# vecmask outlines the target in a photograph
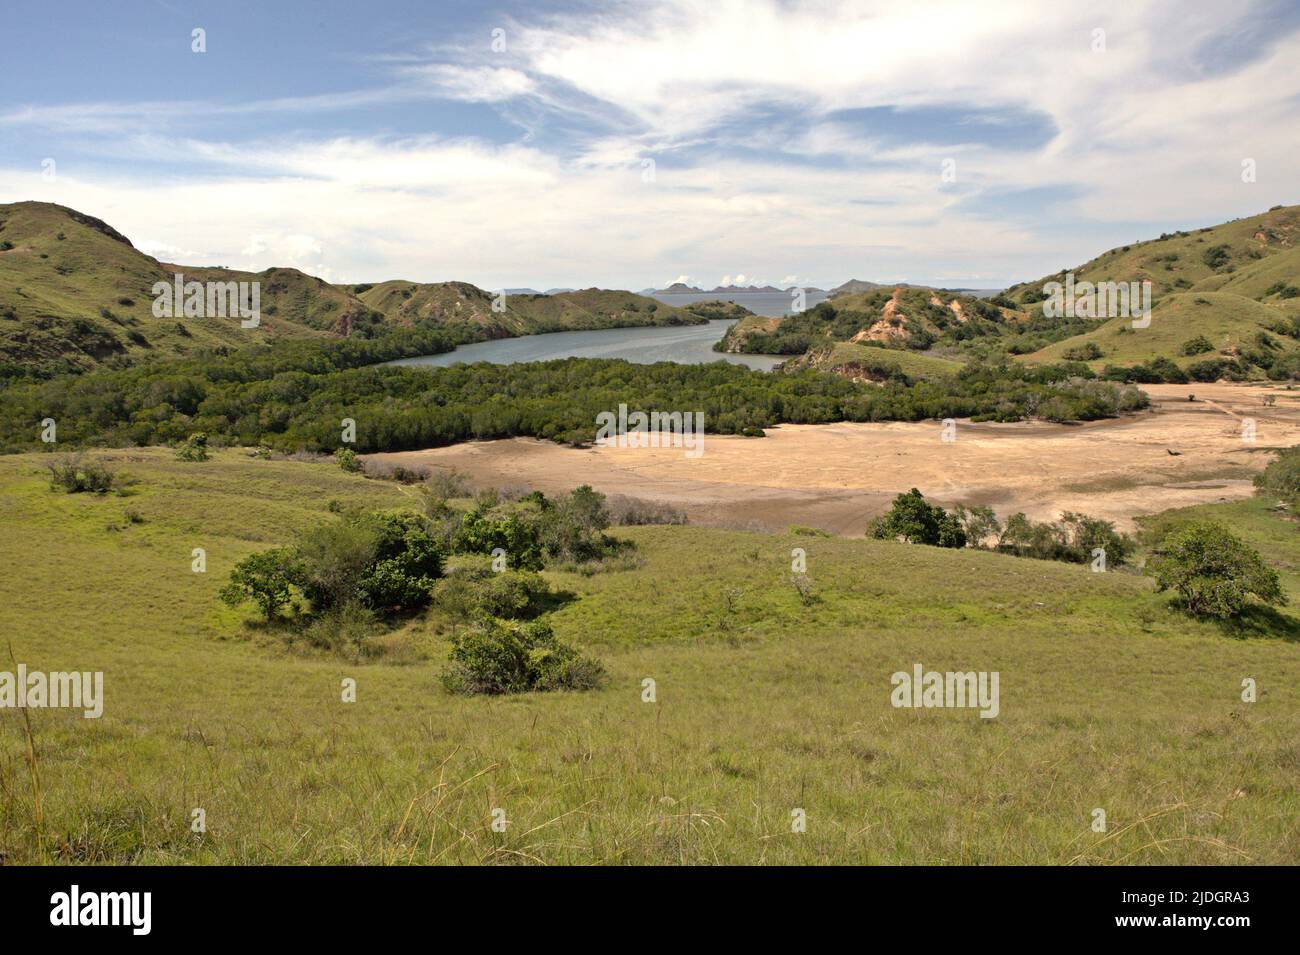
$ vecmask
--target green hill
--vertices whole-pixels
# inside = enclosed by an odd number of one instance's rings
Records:
[[[1074,272],[1076,282],[1125,282],[1151,280],[1153,302],[1183,291],[1216,291],[1234,283],[1248,297],[1263,296],[1265,286],[1256,289],[1248,278],[1269,273],[1255,270],[1272,257],[1281,256],[1274,279],[1287,278],[1300,285],[1300,260],[1294,255],[1300,244],[1300,206],[1277,206],[1266,213],[1192,231],[1170,232],[1156,239],[1112,249],[1083,264],[1037,280],[1012,286],[1003,294],[1024,305],[1032,305],[1041,299],[1043,284],[1062,280],[1068,270]]]
[[[1234,365],[1234,373],[1251,377],[1294,377],[1300,370],[1300,246],[1300,207],[1277,207],[1264,214],[1190,232],[1171,233],[1151,241],[1112,250],[1072,270],[1077,282],[1152,282],[1151,325],[1134,329],[1131,316],[1097,320],[1091,329],[1023,356],[1027,362],[1051,362],[1074,358],[1086,359],[1096,369],[1167,359],[1183,368],[1217,359]],[[1064,281],[1065,272],[1012,287],[1005,295],[1035,310],[1045,283]]]
[[[371,311],[352,295],[294,269],[272,269],[256,274],[216,268],[167,265],[135,249],[130,240],[101,220],[52,203],[23,202],[0,206],[0,378],[49,375],[87,370],[102,364],[128,364],[147,359],[182,356],[206,347],[248,345],[283,338],[305,338],[346,334]],[[177,271],[188,281],[261,281],[260,326],[244,329],[236,318],[155,318],[153,287],[157,282],[173,283]]]
[[[434,607],[364,639],[379,663],[294,644],[217,599],[233,564],[248,554],[291,541],[296,531],[336,520],[339,509],[412,507],[402,485],[346,474],[331,463],[258,459],[231,448],[200,464],[181,462],[165,448],[96,453],[135,479],[130,496],[51,493],[44,471],[48,454],[0,457],[0,620],[18,660],[35,670],[101,670],[106,676],[102,719],[51,710],[32,712],[40,791],[32,796],[21,720],[9,720],[0,778],[0,848],[7,862],[322,864],[334,863],[773,864],[1161,864],[1293,862],[1300,850],[1296,826],[1300,659],[1289,639],[1235,639],[1172,608],[1146,577],[980,552],[876,541],[675,527],[617,527],[638,560],[606,573],[544,572],[566,600],[547,616],[557,635],[601,659],[611,678],[602,690],[454,698],[438,684],[456,620]],[[1000,714],[993,720],[971,711],[891,707],[891,673],[926,669],[1001,673]],[[1294,529],[1265,503],[1240,502],[1226,519],[1271,557],[1296,595]],[[790,584],[791,548],[806,548],[811,600]],[[1242,677],[1259,680],[1259,702],[1241,703]],[[206,573],[190,572],[191,547],[206,548]],[[1089,829],[1097,805],[1112,821],[1105,835]],[[189,831],[193,807],[206,809],[207,833]],[[791,833],[791,810],[806,810],[807,832]],[[356,680],[356,702],[341,702],[341,680]],[[496,806],[508,813],[506,833],[491,831]],[[657,700],[643,702],[645,679],[656,681]]]
[[[866,343],[887,348],[926,351],[932,346],[1018,332],[1025,316],[1017,309],[1001,307],[997,302],[932,288],[900,286],[842,294],[798,314],[778,318],[755,316],[745,318],[729,329],[719,348],[727,352],[800,355],[840,343]]]
[[[1282,316],[1279,309],[1243,296],[1226,292],[1187,292],[1167,296],[1153,308],[1150,327],[1134,329],[1132,318],[1115,318],[1103,322],[1093,331],[1066,339],[1024,357],[1031,362],[1055,362],[1093,354],[1088,344],[1096,345],[1101,357],[1088,359],[1089,364],[1099,369],[1107,364],[1128,365],[1163,357],[1183,366],[1217,356],[1237,356],[1245,349],[1254,348],[1261,332],[1269,334]],[[1192,343],[1199,335],[1211,344],[1212,350],[1183,354],[1195,347]],[[1280,345],[1284,339],[1271,335]]]
[[[964,362],[924,352],[881,348],[853,342],[840,342],[835,344],[814,349],[802,356],[792,359],[783,368],[789,371],[812,368],[833,372],[857,380],[881,381],[900,375],[913,380],[928,380],[956,373],[963,367]]]
[[[507,294],[494,310],[495,294],[462,282],[422,283],[393,280],[373,285],[343,286],[356,292],[363,303],[385,315],[390,322],[409,323],[425,319],[452,326],[462,326],[479,338],[499,338],[562,331],[657,325],[702,324],[706,318],[628,291],[591,289],[552,294]]]
[[[590,289],[552,295],[511,295],[502,314],[492,311],[492,295],[465,282],[423,284],[395,281],[372,286],[339,286],[288,267],[253,273],[217,267],[166,264],[141,252],[125,236],[103,221],[62,206],[37,201],[0,205],[0,380],[84,371],[103,365],[121,366],[149,360],[184,356],[208,347],[241,347],[287,339],[372,336],[379,327],[429,321],[451,328],[462,341],[569,330],[649,325],[699,324],[706,317],[624,291]],[[154,286],[158,282],[173,283],[177,272],[188,282],[260,282],[260,320],[257,328],[243,328],[235,318],[154,317]]]

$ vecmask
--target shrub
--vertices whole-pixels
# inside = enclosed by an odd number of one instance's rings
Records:
[[[1187,375],[1192,381],[1203,382],[1213,382],[1223,378],[1231,380],[1240,380],[1244,372],[1236,362],[1222,358],[1214,358],[1190,364],[1187,370]]]
[[[349,600],[314,619],[304,631],[307,641],[313,645],[344,656],[356,657],[367,653],[366,641],[375,628],[374,614],[358,601]]]
[[[429,493],[444,500],[455,498],[463,498],[471,496],[471,488],[467,476],[455,468],[435,471],[426,479],[426,486]]]
[[[605,496],[585,484],[570,492],[567,497],[558,499],[552,506],[543,508],[542,529],[543,543],[548,554],[561,559],[579,561],[594,559],[604,550],[602,532],[610,526],[610,517]],[[546,501],[539,494],[539,500]]]
[[[343,471],[350,473],[357,473],[363,470],[361,462],[356,453],[351,448],[341,447],[335,451],[335,461]]]
[[[550,627],[544,623],[502,624],[483,620],[479,625],[453,637],[449,663],[442,675],[443,686],[450,692],[464,694],[497,694],[564,689],[595,689],[606,681],[606,673],[600,663],[579,653],[577,649],[556,639]]]
[[[357,598],[361,581],[374,560],[377,547],[376,530],[349,522],[316,525],[301,536],[296,547],[296,554],[302,565],[303,589],[317,609],[328,609]]]
[[[1127,563],[1136,546],[1132,538],[1116,531],[1112,522],[1073,512],[1065,512],[1057,522],[1035,522],[1021,512],[1008,518],[995,546],[997,550],[1022,557],[1078,563],[1088,563],[1093,560],[1093,551],[1098,548],[1104,549],[1107,566],[1120,566]]]
[[[959,505],[954,510],[954,515],[960,524],[970,546],[977,548],[982,548],[986,539],[998,537],[1001,533],[1001,525],[991,507],[984,505],[976,505],[969,508]]]
[[[370,535],[374,545],[373,557],[357,581],[357,589],[364,605],[373,610],[383,612],[402,612],[420,608],[429,604],[432,583],[441,575],[444,554],[440,546],[429,532],[423,519],[413,513],[364,515],[356,519],[355,525]]]
[[[461,620],[477,619],[485,616],[510,619],[528,619],[543,611],[552,592],[544,578],[533,572],[508,570],[494,573],[488,561],[482,560],[460,563],[435,584],[432,591],[434,604],[454,618]]]
[[[633,497],[620,495],[610,498],[608,504],[611,524],[623,526],[640,525],[680,525],[688,523],[687,515],[684,511],[665,503],[650,501]]]
[[[1262,490],[1293,502],[1300,501],[1300,445],[1281,451],[1254,480],[1255,485]]]
[[[176,456],[179,460],[193,462],[200,462],[208,460],[209,456],[206,433],[198,432],[192,434],[177,448]]]
[[[103,463],[95,462],[83,462],[79,457],[69,458],[47,465],[50,475],[50,485],[52,490],[62,490],[68,493],[79,493],[88,492],[102,495],[113,489],[119,482],[115,473]]]
[[[1203,262],[1212,269],[1216,270],[1228,262],[1229,258],[1229,247],[1225,244],[1220,244],[1206,249],[1202,256]]]
[[[1152,567],[1159,591],[1175,590],[1188,612],[1195,616],[1225,619],[1239,616],[1253,597],[1266,604],[1283,605],[1288,601],[1281,589],[1277,573],[1265,564],[1260,555],[1220,524],[1208,521],[1191,522],[1169,533],[1159,546]]]
[[[1187,356],[1191,356],[1208,352],[1213,351],[1214,347],[1208,338],[1202,335],[1197,335],[1183,344],[1180,350],[1182,355]]]
[[[1102,349],[1094,342],[1087,342],[1071,347],[1065,351],[1063,357],[1070,361],[1089,361],[1099,359],[1103,356]]]
[[[504,550],[510,567],[516,569],[541,570],[543,565],[543,552],[537,522],[525,520],[519,513],[502,513],[494,507],[480,504],[465,515],[455,529],[452,543],[454,553],[490,554],[497,548]]]

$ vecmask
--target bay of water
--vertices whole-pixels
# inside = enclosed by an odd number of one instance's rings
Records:
[[[692,364],[726,361],[765,371],[784,359],[770,356],[725,354],[711,349],[733,322],[729,320],[713,320],[701,325],[628,328],[550,333],[495,340],[463,345],[451,352],[396,360],[388,364],[443,367],[458,363],[488,362],[501,364],[557,360],[571,357],[624,359],[632,363],[648,364],[663,361]]]

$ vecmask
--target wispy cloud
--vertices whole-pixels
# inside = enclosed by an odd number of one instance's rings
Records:
[[[572,11],[525,8],[504,19],[504,48],[494,51],[487,22],[437,45],[366,53],[374,82],[353,89],[248,99],[113,100],[11,107],[0,113],[0,144],[8,143],[0,199],[41,198],[81,207],[157,245],[251,266],[305,263],[345,280],[460,277],[490,287],[604,284],[643,287],[663,275],[769,275],[821,285],[853,276],[997,283],[1040,275],[1147,232],[1246,214],[1296,198],[1300,33],[1273,3],[1218,4],[1139,0],[1052,10],[1021,3],[830,2],[801,6],[758,0],[667,0]],[[13,161],[15,142],[61,158],[57,181]],[[518,132],[510,142],[475,130],[483,113],[457,114],[454,109],[487,111]],[[1245,157],[1256,161],[1259,182],[1243,183],[1238,172]]]

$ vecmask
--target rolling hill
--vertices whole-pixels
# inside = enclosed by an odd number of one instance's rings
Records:
[[[747,317],[729,330],[720,347],[727,352],[764,353],[804,356],[785,368],[824,367],[852,376],[878,376],[882,359],[866,350],[942,356],[924,370],[932,375],[957,356],[988,358],[1013,356],[1028,363],[1086,362],[1096,372],[1119,376],[1154,362],[1171,363],[1205,381],[1218,377],[1300,379],[1300,206],[1279,206],[1259,215],[1113,249],[1073,269],[1014,286],[995,296],[907,285],[872,287],[874,283],[853,281],[833,291],[833,299],[801,314],[783,318]],[[1069,271],[1077,283],[1151,282],[1152,318],[1150,326],[1134,328],[1132,316],[1109,318],[1051,318],[1042,307],[1047,282],[1064,282]]]
[[[1124,365],[1164,358],[1184,367],[1216,358],[1242,360],[1262,377],[1262,369],[1250,360],[1263,350],[1284,354],[1294,351],[1300,315],[1300,206],[1277,207],[1263,214],[1189,232],[1169,233],[1157,239],[1111,250],[1072,270],[1077,282],[1152,282],[1152,311],[1150,327],[1136,329],[1128,316],[1099,320],[1095,328],[1023,356],[1026,361],[1043,363],[1086,354],[1091,366]],[[1038,281],[1011,287],[1005,295],[1032,308],[1046,282],[1064,280],[1065,271]]]
[[[104,364],[127,364],[155,357],[178,357],[206,347],[235,346],[287,337],[320,337],[350,333],[354,324],[367,319],[370,309],[354,297],[295,269],[273,269],[257,274],[214,268],[169,265],[138,251],[125,236],[99,219],[53,204],[26,202],[0,206],[0,378],[49,375],[86,370]],[[189,281],[261,281],[261,321],[258,329],[242,329],[238,320],[154,317],[152,288],[156,282],[173,282],[178,271]]]
[[[938,341],[950,342],[1018,331],[1028,311],[1006,308],[973,296],[920,287],[900,286],[841,294],[802,313],[781,318],[749,316],[730,328],[719,347],[726,352],[800,355],[842,343],[861,344],[870,348],[924,352]]]
[[[592,289],[546,294],[507,295],[494,311],[495,295],[464,282],[422,283],[394,280],[373,285],[339,286],[356,294],[366,306],[383,314],[390,321],[410,324],[424,319],[451,326],[462,326],[476,338],[499,338],[562,331],[657,325],[701,324],[706,320],[686,310],[664,304],[629,291]]]
[[[461,342],[553,331],[647,325],[698,324],[705,318],[629,292],[592,289],[548,295],[509,295],[503,312],[492,311],[492,294],[462,282],[435,283],[387,282],[372,286],[337,286],[293,268],[273,268],[257,273],[222,268],[164,263],[136,249],[127,237],[102,220],[59,205],[35,202],[0,205],[0,379],[37,378],[188,355],[209,347],[240,347],[284,339],[371,337],[382,326],[431,322],[451,328]],[[260,322],[256,328],[245,328],[231,318],[154,317],[154,283],[172,283],[178,272],[189,282],[260,282]]]

